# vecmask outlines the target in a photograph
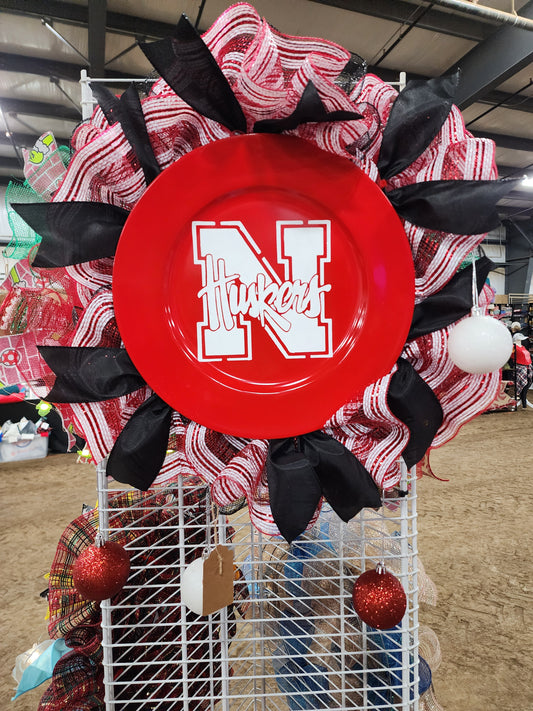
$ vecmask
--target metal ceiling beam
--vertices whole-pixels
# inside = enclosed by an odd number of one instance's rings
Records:
[[[467,18],[434,8],[427,12],[417,25],[420,28],[478,42],[482,41],[492,33],[497,25],[485,20]],[[402,0],[310,0],[313,2],[400,23],[408,22],[411,15],[422,3]]]
[[[477,99],[479,103],[490,105],[499,105],[507,110],[516,110],[529,113],[533,113],[533,97],[528,97],[522,94],[514,97],[508,93],[495,90],[488,93],[484,96]]]
[[[22,171],[22,168],[18,159],[9,157],[0,157],[0,167],[4,169]]]
[[[533,113],[533,99],[523,95],[515,96],[498,90],[494,90],[489,92],[484,96],[477,99],[478,103],[492,106],[501,104],[502,108],[516,110],[528,113]],[[386,82],[398,82],[399,71],[382,67],[375,67],[369,64],[368,72],[374,74]],[[421,79],[426,79],[430,78],[424,75],[410,73],[406,76],[408,80]]]
[[[84,65],[51,60],[39,57],[35,57],[15,54],[4,52],[0,52],[0,70],[39,75],[39,76],[54,77],[65,80],[78,82],[80,78],[80,73],[81,69],[88,69]],[[105,70],[102,74],[94,75],[122,79],[131,76],[123,72],[111,70]]]
[[[88,45],[89,75],[95,77],[101,77],[104,73],[105,60],[106,30],[107,0],[89,0],[88,5]]]
[[[480,42],[493,32],[496,25],[491,21],[461,17],[435,8],[428,12],[419,26],[425,29]],[[88,24],[88,11],[86,7],[56,0],[12,0],[0,0],[0,8],[16,13],[50,17],[59,21],[80,24]],[[396,22],[405,22],[420,4],[403,0],[309,0],[321,4]],[[111,31],[145,35],[151,37],[160,37],[168,35],[174,30],[174,24],[150,20],[114,12],[107,12],[107,29]]]
[[[472,130],[471,133],[478,138],[485,138],[493,140],[497,147],[521,151],[533,152],[533,139],[529,139],[521,137],[514,136],[481,131]]]
[[[43,58],[9,53],[0,51],[0,70],[32,74],[49,77],[51,76],[70,81],[79,81],[81,69],[87,69],[84,65],[51,60]],[[490,105],[503,104],[504,108],[533,113],[533,98],[518,96],[511,98],[511,94],[499,91],[492,91],[481,99],[478,99],[479,103]],[[379,76],[383,81],[393,82],[398,80],[399,72],[395,70],[369,65],[368,71]],[[106,69],[103,74],[99,75],[111,79],[124,79],[130,77],[130,74],[110,69]],[[426,79],[429,77],[409,73],[408,79]],[[115,85],[110,80],[107,85],[111,87]],[[116,88],[124,88],[118,84]]]
[[[527,30],[506,25],[497,30],[492,36],[476,46],[444,73],[460,68],[462,73],[461,80],[456,98],[457,105],[462,109],[466,108],[500,84],[533,61],[533,44],[531,32]],[[533,20],[533,0],[530,0],[520,11],[520,15]]]
[[[88,25],[88,7],[55,0],[6,0],[0,0],[0,10],[8,11],[14,14],[29,15],[52,18],[61,22],[80,25]],[[175,23],[167,23],[108,11],[106,21],[107,30],[111,32],[145,36],[152,38],[160,38],[172,34],[175,28]],[[180,18],[176,17],[176,22]]]
[[[11,132],[11,136],[17,146],[27,148],[32,148],[38,137],[38,134],[34,134],[15,132]],[[56,136],[54,132],[55,141],[58,145],[63,146],[70,147],[70,139]],[[4,133],[0,133],[0,146],[12,145],[12,141],[10,137],[6,136]]]
[[[48,118],[52,118],[77,122],[81,121],[81,112],[73,108],[57,104],[0,97],[0,104],[3,110],[7,114],[12,113],[26,115],[43,116]]]

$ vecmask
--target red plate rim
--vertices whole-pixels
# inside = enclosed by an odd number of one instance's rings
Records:
[[[258,134],[232,137],[193,150],[168,167],[148,188],[131,213],[122,232],[115,259],[113,279],[113,298],[118,327],[128,353],[150,387],[175,410],[207,427],[236,436],[262,438],[294,436],[319,428],[344,404],[361,393],[364,388],[389,372],[402,350],[411,322],[414,303],[414,270],[410,248],[400,220],[382,190],[349,160],[320,150],[308,142],[295,137]],[[180,328],[173,320],[168,276],[173,253],[182,246],[183,235],[207,206],[233,199],[241,191],[261,192],[269,190],[283,191],[289,197],[325,206],[351,238],[368,276],[362,322],[354,334],[346,333],[330,359],[315,359],[314,370],[290,383],[282,381],[266,384],[240,379],[209,362],[199,362],[189,345],[175,335]]]

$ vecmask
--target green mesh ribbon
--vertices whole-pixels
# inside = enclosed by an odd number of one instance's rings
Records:
[[[8,221],[11,229],[12,236],[10,242],[2,251],[4,257],[18,260],[27,257],[33,246],[41,242],[41,236],[36,233],[11,207],[11,203],[27,203],[44,202],[44,200],[31,188],[27,182],[10,181],[6,190],[5,201]]]
[[[33,247],[41,242],[41,236],[32,229],[11,207],[11,203],[27,203],[44,202],[43,198],[30,186],[27,180],[22,181],[14,180],[7,185],[5,200],[8,222],[11,229],[12,237],[9,243],[2,251],[3,257],[18,260],[25,258]],[[67,168],[70,158],[70,149],[65,146],[57,147],[63,163]]]

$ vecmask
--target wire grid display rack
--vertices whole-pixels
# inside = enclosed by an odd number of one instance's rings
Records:
[[[418,606],[416,516],[416,480],[403,466],[400,488],[409,495],[385,499],[380,510],[366,509],[345,525],[325,503],[315,526],[289,545],[283,539],[265,537],[251,525],[246,507],[231,516],[220,512],[210,503],[208,487],[197,478],[180,478],[174,485],[141,493],[108,488],[104,465],[98,468],[99,518],[103,538],[121,538],[131,555],[131,575],[120,597],[101,602],[105,699],[107,711],[250,711],[325,709],[418,711]],[[215,543],[229,545],[234,551],[234,605],[210,615],[201,617],[188,610],[180,601],[180,578],[185,567]],[[381,562],[401,580],[407,596],[407,611],[400,625],[390,630],[376,630],[365,625],[354,612],[351,595],[357,575]]]

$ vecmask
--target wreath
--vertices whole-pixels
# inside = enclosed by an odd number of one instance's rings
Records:
[[[12,205],[19,215],[43,238],[31,268],[48,281],[62,284],[62,319],[68,312],[70,321],[52,334],[40,332],[37,342],[41,358],[28,375],[34,388],[39,386],[86,441],[96,463],[108,457],[107,472],[117,480],[144,490],[174,481],[180,475],[199,475],[211,488],[214,501],[221,507],[246,499],[253,524],[267,535],[283,534],[290,542],[315,519],[324,496],[345,521],[365,506],[380,506],[382,491],[399,485],[398,459],[401,455],[409,468],[420,462],[427,468],[427,452],[451,439],[462,425],[487,408],[498,393],[500,372],[474,375],[458,370],[446,352],[450,326],[470,313],[472,266],[463,267],[467,256],[499,222],[495,203],[514,186],[514,181],[496,179],[493,142],[471,137],[453,100],[460,74],[408,83],[401,92],[367,72],[363,61],[342,47],[322,39],[286,36],[273,28],[248,4],[240,3],[227,9],[201,37],[183,16],[171,38],[139,45],[161,76],[143,98],[133,84],[118,98],[98,84],[92,87],[99,104],[91,118],[76,129],[72,139],[73,154],[64,177],[50,202]],[[292,136],[357,168],[380,189],[401,220],[410,248],[414,273],[413,318],[400,353],[392,353],[392,368],[335,411],[319,429],[273,440],[224,433],[188,418],[149,386],[124,345],[114,312],[114,257],[130,214],[159,175],[194,152],[221,141],[235,142],[252,133]],[[487,306],[492,292],[484,285],[491,263],[483,257],[476,263],[480,307]],[[138,290],[143,295],[143,263],[157,247],[157,218],[154,214],[154,235],[146,235],[146,253],[139,255]]]

